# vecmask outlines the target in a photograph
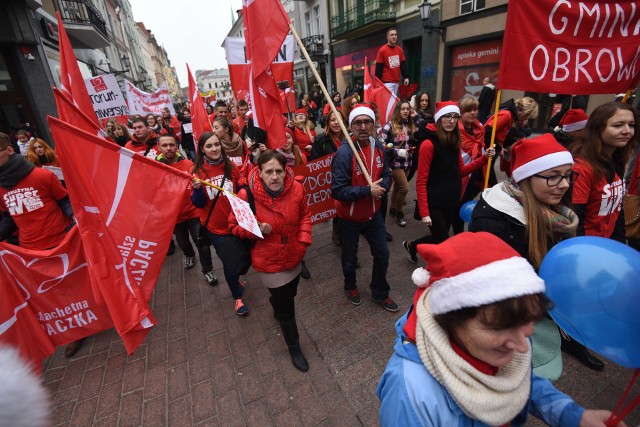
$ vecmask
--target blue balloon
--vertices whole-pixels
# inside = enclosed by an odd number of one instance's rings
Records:
[[[465,222],[470,224],[472,219],[472,213],[474,209],[477,204],[477,200],[471,200],[471,201],[464,203],[461,207],[459,213],[461,219]]]
[[[614,240],[600,237],[584,236],[566,240],[553,247],[544,258],[540,270],[540,277],[545,280],[547,294],[556,306],[550,313],[555,322],[574,339],[594,351],[620,365],[631,368],[640,368],[640,264],[640,252]]]

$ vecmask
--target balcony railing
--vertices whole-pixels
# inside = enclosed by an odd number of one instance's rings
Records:
[[[324,44],[323,46],[324,39],[324,35],[320,34],[321,35],[313,35],[302,39],[302,42],[310,57],[315,57],[322,56],[324,53]]]
[[[99,11],[88,1],[82,0],[54,0],[53,2],[56,10],[60,12],[63,23],[91,25],[106,38],[108,39],[108,33],[106,23],[101,16]]]
[[[399,0],[368,0],[362,1],[356,0],[356,5],[338,14],[331,17],[331,28],[333,36],[338,36],[373,22],[378,21],[394,21],[396,17],[396,6]]]

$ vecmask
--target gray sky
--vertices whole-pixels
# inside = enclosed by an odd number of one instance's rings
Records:
[[[129,0],[132,8],[135,21],[143,21],[147,29],[151,30],[159,44],[163,45],[172,64],[176,69],[181,87],[188,86],[186,63],[188,63],[193,74],[198,69],[227,68],[224,49],[220,47],[231,27],[231,10],[236,10],[242,8],[242,0]]]

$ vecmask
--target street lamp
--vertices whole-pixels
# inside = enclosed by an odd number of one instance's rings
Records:
[[[431,24],[430,19],[431,10],[432,4],[426,1],[424,1],[418,6],[419,8],[423,26],[423,28],[429,30],[429,32],[433,31],[439,34],[443,42],[445,41],[446,33],[446,27],[440,26],[435,26]]]

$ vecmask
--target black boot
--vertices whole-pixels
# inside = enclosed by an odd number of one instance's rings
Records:
[[[280,321],[280,325],[286,342],[287,343],[292,362],[295,368],[302,372],[307,372],[309,368],[308,362],[302,352],[299,343],[299,336],[295,318],[287,321]]]
[[[304,259],[301,263],[301,277],[306,280],[309,280],[311,277],[310,273],[304,261]]]
[[[578,359],[582,364],[591,369],[601,371],[604,369],[604,363],[600,360],[591,354],[589,352],[587,348],[567,335],[563,330],[559,328],[561,337],[561,350],[571,355]]]

